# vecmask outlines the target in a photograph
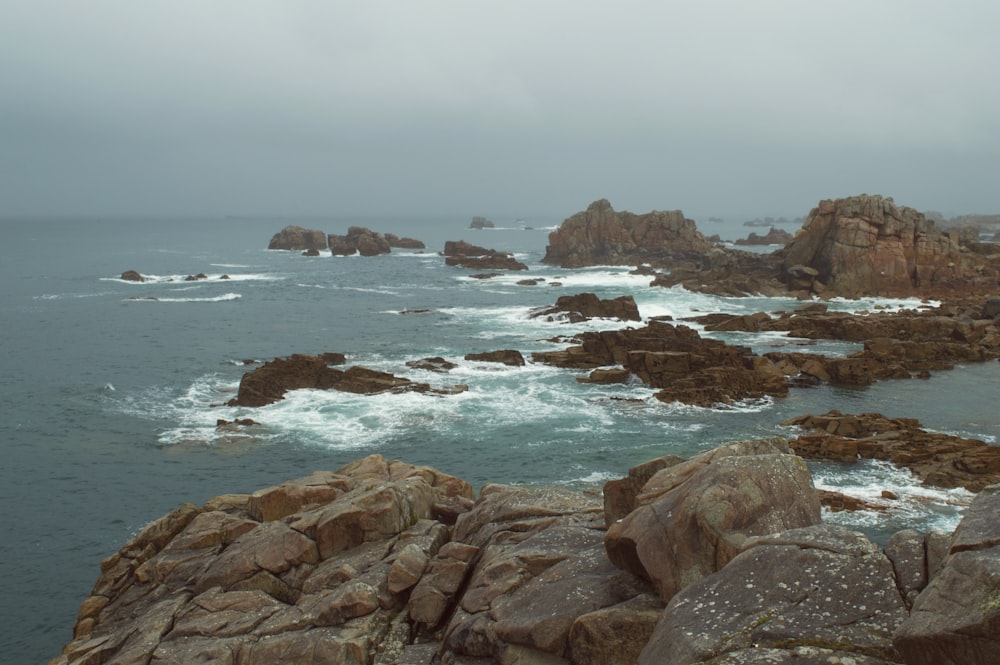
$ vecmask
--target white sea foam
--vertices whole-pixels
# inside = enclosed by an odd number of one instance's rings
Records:
[[[946,489],[925,486],[907,469],[880,460],[862,460],[852,465],[811,463],[813,479],[817,489],[832,490],[883,507],[885,512],[864,511],[829,513],[825,518],[836,523],[875,526],[889,522],[911,523],[915,522],[928,523],[934,528],[950,531],[956,527],[966,507],[970,504],[974,494],[962,488]],[[900,497],[895,500],[883,497],[883,490]]]
[[[205,279],[188,280],[186,274],[159,275],[149,274],[142,274],[143,281],[124,280],[119,277],[101,277],[100,281],[116,282],[136,286],[146,286],[168,284],[201,285],[220,282],[257,281],[277,281],[285,278],[281,274],[271,273],[219,273],[215,274],[206,274]]]
[[[217,296],[197,298],[199,297],[132,297],[124,299],[127,302],[156,302],[179,303],[210,302],[220,302],[236,300],[242,298],[241,294],[235,293],[228,293]]]

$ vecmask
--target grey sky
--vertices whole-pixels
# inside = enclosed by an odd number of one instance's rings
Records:
[[[949,213],[1000,212],[1000,45],[995,36],[1000,7],[996,2],[710,0],[705,2],[390,0],[1,0],[0,5],[0,214],[319,214],[330,213],[571,214],[601,196],[632,212],[680,208],[690,216],[803,215],[821,199],[868,192],[893,196],[899,204]]]

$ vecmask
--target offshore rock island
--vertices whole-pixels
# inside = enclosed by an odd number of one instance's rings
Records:
[[[476,493],[470,483],[441,471],[375,455],[248,494],[219,496],[198,507],[187,503],[150,524],[102,564],[98,582],[81,606],[71,641],[51,664],[142,663],[441,665],[789,664],[926,665],[995,663],[1000,643],[1000,446],[923,429],[917,419],[831,412],[786,420],[789,436],[735,441],[690,457],[663,456],[638,465],[599,491],[486,484]],[[594,265],[633,265],[655,285],[730,295],[786,295],[808,301],[788,311],[643,320],[633,298],[576,294],[528,313],[556,325],[593,318],[637,322],[635,326],[558,337],[565,349],[527,353],[512,349],[465,355],[464,360],[522,367],[527,360],[565,368],[567,380],[595,384],[635,381],[655,389],[658,401],[708,406],[783,395],[823,383],[859,387],[883,380],[917,380],[964,362],[995,362],[1000,356],[1000,250],[972,235],[939,231],[927,216],[878,195],[821,201],[787,245],[767,254],[730,249],[704,237],[681,212],[617,213],[605,199],[595,202],[550,234],[544,261],[568,269]],[[964,487],[977,494],[954,533],[899,531],[880,546],[861,533],[823,522],[821,508],[879,510],[875,505],[847,505],[842,494],[817,491],[805,458],[842,462],[877,459],[910,469],[928,487]],[[411,390],[437,396],[459,393],[465,386],[440,388],[358,366],[343,370],[344,354],[279,357],[245,373],[232,404],[251,408],[279,401],[289,389],[312,388],[371,394]],[[389,246],[382,235],[354,226],[344,238],[289,226],[271,240],[273,249],[342,252],[376,256]],[[781,332],[803,340],[855,342],[861,350],[841,356],[783,351],[764,353],[700,335],[692,324],[711,332]],[[823,299],[863,296],[935,298],[915,309],[855,315],[830,311]],[[523,270],[511,254],[458,242],[449,243],[443,254],[455,268]],[[447,374],[457,363],[431,356],[405,365]]]

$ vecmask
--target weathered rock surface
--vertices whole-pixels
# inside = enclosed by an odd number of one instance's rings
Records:
[[[604,544],[611,562],[651,582],[665,602],[687,586],[726,565],[742,548],[747,538],[817,524],[820,520],[820,507],[809,472],[802,460],[792,454],[783,439],[731,443],[656,472],[645,484],[636,498],[637,507],[625,517],[609,526]]]
[[[72,640],[50,665],[121,663],[261,665],[285,661],[310,665],[468,665],[488,663],[626,665],[635,663],[788,664],[993,663],[997,652],[1000,537],[996,519],[1000,486],[984,489],[955,534],[902,532],[891,539],[884,555],[863,536],[840,527],[815,525],[819,508],[807,471],[779,440],[733,443],[686,460],[665,457],[634,468],[625,479],[609,483],[604,496],[554,487],[484,485],[477,501],[468,482],[433,469],[372,456],[246,495],[221,495],[199,507],[187,503],[151,523],[105,562],[93,590],[80,608]],[[643,565],[641,576],[613,564],[608,545],[622,525],[635,526],[653,511],[659,524],[636,535],[657,546],[625,559]],[[681,581],[665,608],[662,583],[670,578]],[[802,518],[813,526],[773,532]],[[909,620],[903,596],[918,593]]]
[[[685,218],[680,211],[655,211],[641,215],[615,211],[607,200],[601,199],[590,204],[587,209],[566,219],[557,230],[551,233],[543,262],[556,264],[566,269],[594,265],[635,265],[647,263],[655,267],[670,267],[681,261],[698,261],[698,257],[713,246],[697,229],[694,221]]]
[[[567,368],[592,369],[618,365],[628,370],[648,385],[661,389],[655,396],[662,401],[674,401],[707,406],[769,395],[786,395],[789,388],[784,374],[771,360],[753,353],[746,347],[729,345],[719,340],[701,338],[693,329],[660,321],[652,321],[643,328],[582,333],[575,338],[578,344],[561,351],[532,353],[533,360]]]
[[[713,663],[864,663],[869,665],[896,662],[891,638],[906,616],[906,608],[894,584],[891,562],[864,535],[831,525],[818,525],[747,540],[740,553],[721,570],[692,584],[672,598],[641,655],[638,665]]]
[[[400,237],[391,233],[384,234],[384,238],[391,248],[410,249],[417,249],[419,250],[426,249],[425,243],[416,239],[408,237]]]
[[[329,365],[346,362],[341,354],[325,354],[321,356],[295,354],[288,358],[277,358],[244,374],[241,380],[237,396],[228,402],[229,406],[260,407],[281,400],[287,391],[306,388],[326,390],[330,389],[361,394],[375,394],[387,392],[429,392],[439,394],[452,394],[463,391],[467,386],[456,386],[440,389],[433,388],[429,385],[360,366],[353,366],[344,371]]]
[[[926,431],[916,419],[902,418],[891,419],[879,414],[844,414],[835,410],[822,415],[803,415],[788,420],[781,424],[816,431],[801,435],[789,443],[797,454],[810,459],[823,459],[851,463],[859,459],[880,459],[908,468],[925,484],[941,487],[962,487],[978,492],[988,485],[1000,483],[1000,446],[990,445],[980,440]]]
[[[503,252],[474,245],[462,240],[458,241],[446,241],[443,253],[446,265],[479,270],[528,270],[527,266],[515,258],[511,253]]]
[[[827,296],[859,297],[864,295],[895,296],[983,293],[998,291],[998,262],[984,256],[963,250],[952,236],[938,229],[921,212],[902,206],[896,206],[892,199],[873,195],[862,195],[843,199],[821,201],[810,213],[801,229],[783,251],[782,267],[787,282],[793,290],[800,288]],[[805,274],[801,267],[812,269],[816,274]]]
[[[374,256],[382,254],[391,253],[391,247],[386,237],[365,227],[350,226],[346,235],[338,235],[330,234],[328,238],[329,246],[332,254],[346,256],[357,254],[364,256]]]
[[[274,235],[269,242],[268,249],[295,250],[327,250],[327,236],[323,231],[306,229],[300,226],[291,225],[286,227]]]
[[[553,307],[545,308],[532,312],[530,316],[534,318],[545,316],[552,320],[563,318],[570,322],[578,322],[593,318],[606,318],[635,321],[641,320],[638,308],[632,296],[623,296],[611,299],[601,299],[592,293],[583,293],[575,295],[560,296]]]
[[[908,665],[984,665],[995,663],[1000,652],[1000,527],[996,518],[1000,511],[1000,486],[995,485],[985,489],[976,497],[951,540],[948,554],[942,568],[915,600],[911,613],[896,632],[894,645]]]

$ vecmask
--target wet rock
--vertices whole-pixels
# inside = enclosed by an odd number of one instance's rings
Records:
[[[410,249],[421,250],[426,249],[425,243],[416,239],[408,237],[400,237],[390,233],[384,234],[384,238],[391,248]]]
[[[127,281],[140,282],[144,282],[145,278],[138,272],[134,270],[127,270],[121,274],[120,279]]]
[[[522,354],[516,350],[505,349],[487,352],[466,354],[463,359],[472,361],[496,363],[512,366],[521,366],[525,365],[525,360]]]
[[[564,318],[572,322],[578,322],[593,318],[606,318],[622,320],[637,321],[641,320],[637,306],[632,296],[623,296],[612,299],[601,299],[592,293],[584,293],[576,295],[561,296],[557,300],[555,306],[538,310],[531,313],[531,318],[548,317],[551,321],[559,317]]]
[[[1000,486],[995,485],[980,491],[951,539],[949,553],[940,571],[915,600],[911,614],[900,627],[895,636],[894,645],[908,665],[970,664],[976,665],[996,662],[996,654],[1000,652],[1000,531],[996,518],[1000,507]]]

